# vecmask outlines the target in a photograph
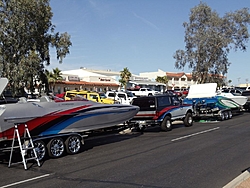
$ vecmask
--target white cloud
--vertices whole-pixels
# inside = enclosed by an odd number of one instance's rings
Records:
[[[139,16],[135,13],[133,13],[135,17],[139,19],[146,24],[151,27],[159,31],[161,30],[154,24],[144,18]]]

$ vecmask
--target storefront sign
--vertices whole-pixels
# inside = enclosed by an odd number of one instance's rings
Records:
[[[68,80],[71,81],[79,81],[80,80],[78,76],[68,76]]]
[[[106,82],[110,82],[112,80],[109,78],[99,78],[100,81]]]

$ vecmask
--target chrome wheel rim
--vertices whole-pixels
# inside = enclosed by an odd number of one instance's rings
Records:
[[[35,151],[37,155],[37,159],[40,160],[42,160],[45,156],[46,152],[46,148],[44,143],[39,141],[35,142],[34,143]],[[31,154],[32,155],[30,156],[35,157],[35,155],[32,149]]]
[[[78,136],[73,136],[69,139],[68,148],[72,153],[76,153],[80,150],[81,146],[81,142]]]
[[[61,156],[64,151],[64,144],[62,140],[60,139],[54,139],[51,143],[50,148],[51,154],[56,157],[57,157]]]
[[[224,118],[224,113],[221,113],[220,116],[221,120],[223,121],[225,117]]]

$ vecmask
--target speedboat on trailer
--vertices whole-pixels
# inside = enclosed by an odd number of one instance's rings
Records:
[[[241,106],[244,106],[246,103],[248,99],[246,96],[236,95],[235,95],[231,93],[219,92],[218,91],[217,96],[224,96],[224,97],[232,99],[232,100]]]
[[[8,104],[0,105],[0,147],[2,142],[12,140],[16,124],[18,127],[19,133],[22,137],[25,131],[25,126],[27,126],[32,137],[38,147],[37,152],[45,152],[47,146],[49,157],[60,157],[64,152],[64,150],[71,154],[77,153],[80,149],[81,135],[86,132],[94,130],[101,129],[121,124],[131,119],[139,111],[139,107],[131,105],[115,104],[103,104],[87,100],[88,99],[83,99],[80,101],[69,101],[55,102],[54,100],[41,102],[20,102],[13,104]],[[0,92],[4,90],[1,87],[6,87],[8,80],[5,78],[1,78],[0,81]],[[62,147],[60,152],[53,153],[53,141]],[[41,158],[45,156],[45,153],[41,153]],[[72,146],[78,147],[76,149]]]
[[[223,120],[232,118],[233,113],[236,113],[241,111],[242,105],[236,102],[241,100],[238,98],[230,96],[218,95],[216,92],[217,87],[217,83],[207,83],[203,84],[191,85],[190,88],[189,92],[187,96],[183,101],[184,104],[192,104],[194,109],[194,117],[197,119],[210,119]]]

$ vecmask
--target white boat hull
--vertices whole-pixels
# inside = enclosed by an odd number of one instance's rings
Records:
[[[241,106],[242,106],[247,102],[248,98],[244,96],[236,96],[231,93],[221,93],[217,95],[220,96],[224,96],[224,97],[232,99],[234,101]]]
[[[84,101],[76,101],[54,102],[55,101],[47,102],[34,102],[0,105],[0,140],[13,138],[14,126],[15,124],[19,124],[19,126],[24,128],[24,124],[27,124],[29,129],[32,136],[40,136],[60,134],[64,133],[73,132],[82,132],[94,130],[112,126],[120,124],[134,117],[135,114],[139,111],[138,107],[130,105],[112,104],[102,104],[86,100]],[[22,128],[20,129],[22,132]]]

